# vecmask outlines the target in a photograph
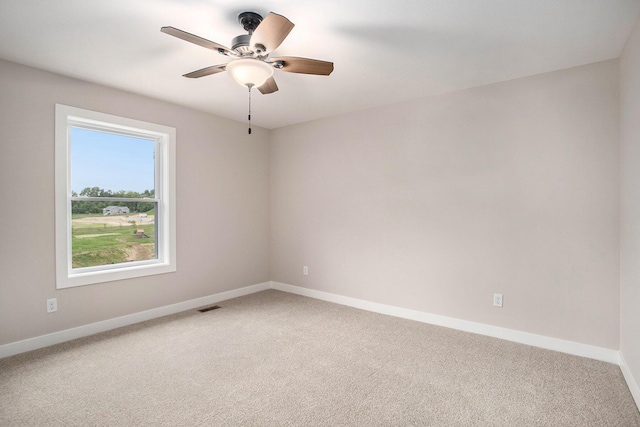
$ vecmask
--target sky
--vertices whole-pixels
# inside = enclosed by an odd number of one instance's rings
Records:
[[[155,144],[153,140],[132,137],[73,127],[71,131],[71,183],[72,191],[78,194],[86,187],[97,187],[115,192],[122,190],[140,192],[154,189],[154,152]]]

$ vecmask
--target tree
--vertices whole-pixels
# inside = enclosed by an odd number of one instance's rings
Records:
[[[72,202],[72,214],[95,214],[102,213],[104,208],[108,206],[128,206],[131,212],[138,212],[142,213],[150,211],[155,208],[155,203],[151,202],[125,202],[93,201],[85,201],[81,200]],[[72,197],[108,197],[129,198],[153,198],[156,190],[146,190],[141,193],[133,191],[120,190],[116,192],[109,190],[105,190],[96,186],[94,187],[86,187],[81,191],[79,196],[76,192],[72,192]]]

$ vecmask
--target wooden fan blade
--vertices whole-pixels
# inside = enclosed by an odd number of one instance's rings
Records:
[[[257,88],[263,94],[269,94],[278,91],[278,87],[273,77],[270,77],[264,84]]]
[[[161,28],[161,32],[171,35],[178,38],[198,45],[209,49],[217,51],[221,53],[226,52],[232,52],[227,47],[184,31],[178,29],[170,26],[166,26]]]
[[[331,62],[299,57],[281,57],[279,58],[271,58],[271,62],[278,61],[283,63],[282,71],[296,73],[319,75],[330,75],[334,68],[333,63]]]
[[[293,28],[294,24],[285,17],[271,12],[265,17],[252,34],[250,41],[250,45],[257,54],[261,55],[275,50],[284,40]]]
[[[225,71],[226,67],[226,64],[217,65],[208,67],[195,71],[189,73],[184,75],[184,77],[193,78],[198,78]]]

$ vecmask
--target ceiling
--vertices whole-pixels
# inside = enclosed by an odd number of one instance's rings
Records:
[[[334,115],[605,60],[619,57],[640,11],[640,0],[327,0],[263,0],[0,0],[0,58],[168,101],[239,121],[246,120],[248,104],[247,90],[236,83],[225,73],[194,79],[183,78],[183,74],[208,66],[228,62],[229,58],[160,32],[161,26],[173,26],[229,47],[232,38],[245,32],[237,22],[237,15],[244,11],[255,11],[265,16],[270,10],[285,16],[297,25],[272,56],[299,56],[331,61],[335,63],[335,71],[329,77],[287,73],[276,70],[275,75],[280,91],[267,95],[253,93],[252,120],[255,125],[271,129]]]

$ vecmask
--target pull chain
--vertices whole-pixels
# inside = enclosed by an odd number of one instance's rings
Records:
[[[248,86],[249,94],[249,103],[248,122],[248,134],[250,134],[252,133],[251,126],[251,89],[253,85],[246,85]]]

